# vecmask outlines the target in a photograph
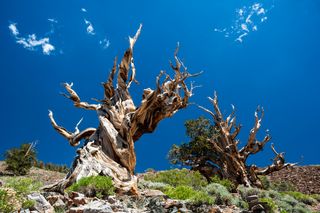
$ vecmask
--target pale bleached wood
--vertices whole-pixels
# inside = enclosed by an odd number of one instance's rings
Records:
[[[137,179],[134,174],[136,163],[136,157],[134,144],[143,134],[153,132],[160,121],[175,114],[179,110],[188,106],[189,99],[192,95],[193,85],[190,90],[186,85],[185,81],[187,78],[194,77],[201,73],[190,74],[182,64],[177,55],[179,49],[177,48],[174,55],[176,65],[171,64],[175,74],[173,78],[161,71],[159,76],[156,79],[156,88],[152,89],[148,88],[144,90],[142,100],[139,107],[136,107],[128,90],[132,83],[136,82],[136,69],[133,60],[133,48],[140,34],[142,25],[141,25],[133,38],[129,37],[129,47],[125,52],[118,67],[116,57],[107,81],[102,84],[104,88],[104,100],[99,100],[100,104],[90,104],[81,100],[78,94],[72,88],[73,84],[64,84],[65,88],[69,94],[64,96],[73,101],[75,107],[96,111],[99,119],[99,126],[96,128],[90,128],[80,132],[77,125],[75,132],[70,132],[56,123],[53,117],[53,113],[50,111],[49,115],[53,128],[69,141],[70,145],[75,146],[79,145],[81,140],[84,140],[84,145],[77,150],[77,156],[74,161],[71,170],[65,179],[53,185],[43,188],[46,190],[63,192],[64,189],[81,178],[93,175],[102,175],[111,176],[118,193],[130,193],[137,194]],[[182,72],[181,67],[185,69]],[[165,76],[164,80],[161,76]]]

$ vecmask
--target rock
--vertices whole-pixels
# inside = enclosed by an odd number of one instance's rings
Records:
[[[247,202],[250,202],[258,200],[258,195],[252,195],[250,196],[249,196],[246,198]]]
[[[115,204],[116,202],[117,201],[115,196],[109,196],[107,200],[110,204]]]
[[[97,201],[93,201],[85,205],[80,206],[78,207],[74,207],[70,208],[69,213],[110,213],[114,212],[108,203],[104,202],[100,200],[95,200]]]
[[[65,208],[66,206],[66,205],[59,197],[54,204],[52,206],[56,208]]]
[[[146,197],[151,197],[162,196],[166,196],[163,192],[159,190],[158,190],[149,189],[145,190],[140,194]]]
[[[261,213],[266,212],[263,210],[265,210],[263,206],[260,204],[256,204],[258,205],[253,206],[251,209],[252,212],[257,213]]]
[[[179,212],[184,213],[190,213],[192,212],[185,207],[181,208],[179,208]]]
[[[85,195],[81,193],[71,191],[68,195],[70,199],[73,199],[77,197],[85,197]]]
[[[27,196],[29,200],[33,200],[35,201],[35,205],[34,208],[39,212],[49,213],[53,213],[54,211],[54,209],[48,201],[39,193],[32,193]]]
[[[220,207],[216,206],[216,207],[211,208],[209,212],[212,213],[222,213],[222,209],[221,211]]]
[[[83,205],[89,203],[87,202],[85,197],[76,197],[72,200],[74,205],[78,206]]]

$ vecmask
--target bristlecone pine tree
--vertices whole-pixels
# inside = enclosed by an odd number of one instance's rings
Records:
[[[110,176],[118,193],[128,193],[137,194],[137,179],[134,173],[136,162],[136,157],[134,145],[137,140],[144,134],[153,132],[161,120],[165,118],[170,117],[179,110],[186,107],[189,99],[192,95],[192,84],[189,89],[184,81],[188,78],[199,74],[190,75],[177,56],[178,46],[175,52],[175,59],[176,65],[170,64],[175,74],[173,79],[162,70],[156,80],[156,88],[153,90],[149,88],[145,89],[142,95],[142,100],[140,106],[136,107],[129,93],[129,89],[132,82],[136,82],[135,77],[136,71],[133,59],[133,48],[141,30],[141,25],[133,38],[129,37],[130,46],[125,52],[120,64],[117,66],[116,58],[113,67],[107,81],[103,83],[104,91],[104,99],[98,102],[100,104],[91,104],[82,101],[78,95],[72,88],[72,84],[65,83],[64,86],[68,93],[63,95],[73,101],[75,107],[96,111],[99,119],[99,126],[96,128],[88,128],[82,131],[78,129],[79,122],[75,128],[75,132],[71,132],[60,126],[54,120],[53,113],[49,110],[49,116],[54,129],[67,139],[71,146],[78,146],[81,140],[85,141],[84,145],[77,150],[77,156],[74,161],[69,173],[63,180],[53,185],[45,187],[44,190],[62,192],[67,187],[81,178],[96,175]],[[113,81],[117,73],[116,83]],[[129,79],[129,73],[131,69],[131,74]]]
[[[180,164],[190,166],[192,170],[199,171],[209,182],[213,175],[217,175],[222,178],[229,179],[237,185],[242,184],[249,186],[263,187],[259,179],[258,175],[267,175],[274,172],[296,164],[285,163],[284,153],[278,153],[272,143],[271,147],[275,155],[272,164],[264,168],[260,168],[255,165],[247,165],[246,162],[249,156],[257,153],[262,150],[265,145],[271,138],[268,132],[261,142],[255,138],[259,130],[264,113],[263,108],[258,107],[255,113],[255,123],[249,134],[249,137],[246,145],[239,149],[238,145],[239,141],[237,137],[242,126],[236,124],[235,110],[233,106],[233,111],[225,120],[218,106],[218,99],[215,92],[213,99],[209,98],[214,108],[215,113],[201,106],[198,106],[212,116],[214,124],[210,125],[210,121],[201,117],[194,121],[186,121],[187,133],[191,140],[189,143],[185,143],[179,146],[174,145],[169,153],[169,158],[173,164]]]

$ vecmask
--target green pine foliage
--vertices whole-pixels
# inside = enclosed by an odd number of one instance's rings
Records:
[[[32,148],[32,144],[23,144],[18,148],[13,148],[9,150],[6,151],[5,156],[5,161],[7,165],[7,170],[12,172],[15,175],[26,175],[29,171],[33,164],[36,159],[36,153],[34,149]]]

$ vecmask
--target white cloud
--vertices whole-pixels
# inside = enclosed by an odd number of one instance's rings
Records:
[[[87,12],[88,11],[84,8],[81,8],[82,13],[83,12]]]
[[[54,23],[58,23],[58,21],[56,19],[50,18],[46,20],[49,20],[47,21]]]
[[[50,55],[53,50],[54,52],[55,48],[50,42],[49,37],[46,37],[39,39],[38,40],[36,34],[31,34],[26,37],[21,37],[19,36],[19,32],[16,26],[16,24],[11,24],[10,23],[9,28],[13,35],[16,40],[16,44],[17,43],[21,45],[25,48],[29,50],[36,51],[34,50],[42,49],[43,54],[48,55]]]
[[[261,4],[262,3],[255,3],[253,4],[248,6],[244,6],[240,8],[236,9],[235,19],[234,20],[231,26],[230,26],[226,28],[214,28],[214,31],[217,32],[224,34],[224,37],[229,37],[235,41],[242,43],[245,36],[246,37],[253,32],[258,30],[258,25],[262,24],[264,22],[268,19],[267,15],[270,10],[274,8],[274,4],[268,6],[268,9],[266,9],[266,6]]]
[[[109,41],[106,37],[105,39],[99,41],[99,43],[102,47],[103,49],[107,49],[110,45],[111,44],[110,41],[110,39]]]
[[[95,32],[93,26],[91,22],[85,19],[84,19],[86,26],[87,24],[87,29],[86,29],[88,34],[93,35],[95,35]]]
[[[19,34],[19,32],[16,26],[16,23],[12,23],[14,24],[10,24],[8,27],[11,32],[14,36],[18,36]]]

